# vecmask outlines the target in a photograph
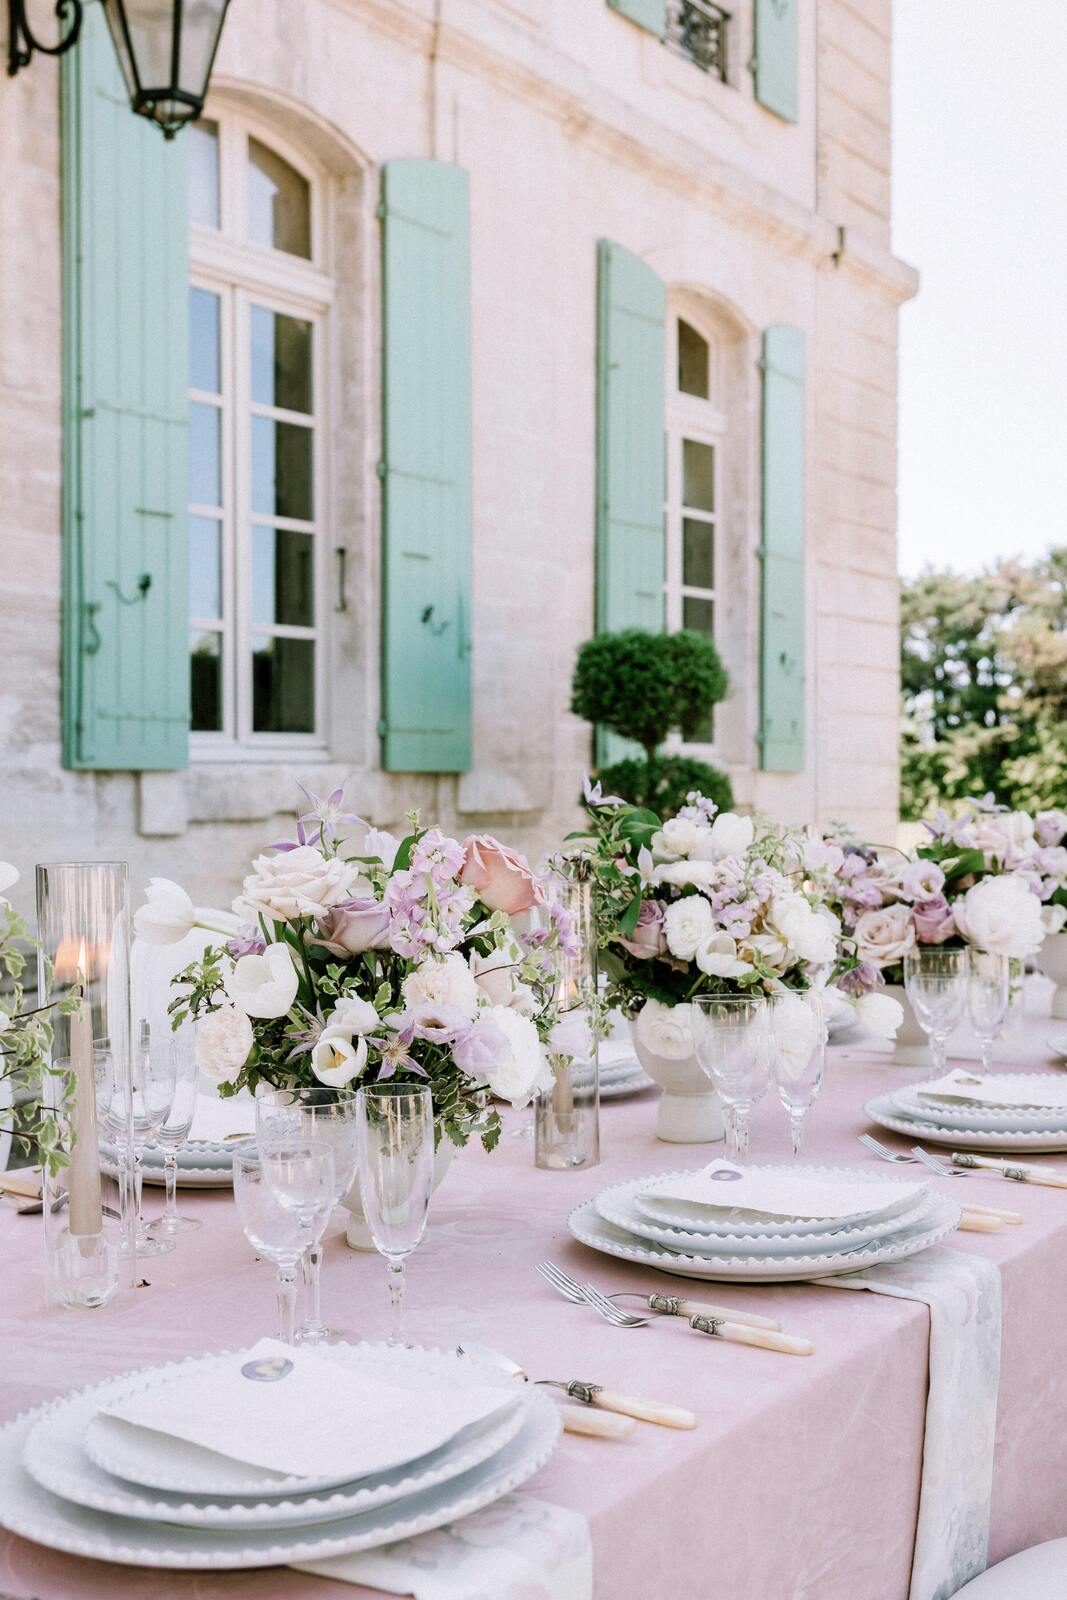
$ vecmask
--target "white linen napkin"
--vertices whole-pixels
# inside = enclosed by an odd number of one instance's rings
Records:
[[[863,1290],[925,1302],[930,1308],[929,1378],[919,1508],[909,1600],[944,1600],[987,1567],[996,1418],[1000,1371],[1002,1282],[999,1268],[983,1257],[936,1245],[904,1261],[877,1265],[851,1274],[818,1280],[825,1287]]]
[[[334,1476],[338,1483],[389,1470],[441,1447],[461,1430],[519,1402],[513,1390],[492,1385],[450,1388],[406,1387],[324,1359],[309,1349],[263,1338],[257,1345],[209,1368],[179,1376],[167,1384],[137,1391],[101,1409],[104,1415],[203,1447],[238,1461],[282,1474],[309,1477]]]
[[[589,1525],[584,1515],[522,1494],[510,1494],[458,1522],[376,1550],[297,1565],[295,1570],[377,1588],[391,1594],[414,1595],[416,1600],[593,1600],[593,1559]]]
[[[698,1205],[709,1213],[747,1212],[763,1216],[813,1220],[873,1215],[917,1198],[927,1186],[923,1181],[909,1184],[881,1180],[847,1181],[798,1170],[743,1169],[728,1161],[719,1160],[683,1178],[666,1180],[642,1192],[642,1199],[679,1201]]]
[[[215,1090],[198,1092],[188,1139],[214,1143],[237,1142],[237,1135],[255,1137],[255,1103],[252,1095],[245,1092],[223,1100]]]
[[[997,1074],[984,1075],[962,1068],[955,1068],[941,1078],[915,1086],[912,1092],[924,1101],[971,1104],[993,1107],[1008,1107],[1042,1109],[1067,1109],[1067,1079],[1036,1077],[1026,1081]]]

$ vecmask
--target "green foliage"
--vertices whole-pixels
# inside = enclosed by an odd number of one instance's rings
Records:
[[[643,746],[649,758],[672,730],[692,730],[708,719],[713,705],[724,698],[728,685],[727,675],[712,641],[706,635],[686,630],[671,635],[634,629],[598,635],[581,646],[573,676],[571,710],[582,718]]]
[[[930,570],[902,585],[902,683],[904,706],[902,745],[902,813],[915,819],[941,805],[988,793],[1013,808],[1033,811],[1067,805],[1067,546],[1063,546],[1034,561],[1005,560],[976,577]]]
[[[722,771],[694,758],[679,755],[655,756],[651,764],[631,757],[601,769],[598,775],[604,793],[614,794],[634,805],[649,808],[665,819],[676,815],[691,792],[698,792],[715,803],[720,810],[730,810],[733,805],[733,793],[729,777]]]
[[[0,1112],[0,1131],[13,1131],[13,1147],[20,1155],[28,1155],[35,1146],[38,1162],[54,1176],[68,1162],[59,1115],[69,1112],[74,1088],[73,1074],[68,1070],[53,1070],[47,1061],[53,1039],[53,1016],[55,1012],[70,1013],[81,1004],[76,990],[59,1000],[27,1011],[23,1010],[24,992],[22,977],[26,963],[25,946],[31,943],[26,925],[5,900],[0,900],[0,975],[6,980],[2,1003],[4,1025],[0,1035],[0,1081],[9,1082],[16,1105],[8,1112]],[[45,1074],[51,1073],[54,1081],[46,1095]]]

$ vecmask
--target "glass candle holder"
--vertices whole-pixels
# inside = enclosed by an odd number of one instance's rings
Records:
[[[534,1127],[535,1163],[539,1168],[562,1170],[594,1166],[599,1162],[599,1115],[597,962],[590,882],[568,880],[559,891],[570,932],[567,942],[560,947],[555,1000],[559,1018],[555,1035],[567,1051],[548,1056],[554,1077],[552,1087],[541,1092],[536,1101]]]
[[[128,873],[125,863],[60,863],[36,867],[40,1002],[51,1007],[52,1043],[44,1075],[42,1100],[49,1125],[42,1145],[43,1205],[48,1302],[87,1309],[106,1304],[123,1281],[132,1282],[134,1209],[132,1201],[133,1118],[130,1036]]]

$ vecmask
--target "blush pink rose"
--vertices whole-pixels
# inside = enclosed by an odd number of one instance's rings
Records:
[[[367,950],[388,948],[390,919],[387,906],[370,897],[349,900],[333,908],[317,919],[320,938],[312,941],[323,946],[332,954],[340,957],[359,954]]]
[[[459,873],[459,882],[472,889],[489,910],[515,915],[545,901],[544,891],[525,857],[488,835],[468,836],[463,843],[464,860]]]

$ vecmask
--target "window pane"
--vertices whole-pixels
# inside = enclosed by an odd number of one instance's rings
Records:
[[[714,525],[688,518],[683,518],[683,582],[685,586],[708,589],[714,589]]]
[[[190,291],[189,320],[190,364],[190,387],[207,393],[220,394],[220,298],[217,294],[193,287]]]
[[[217,519],[192,516],[189,521],[189,616],[199,620],[222,619],[221,540],[221,524]]]
[[[705,399],[709,398],[709,347],[707,341],[684,320],[678,319],[678,388],[680,392]]]
[[[314,731],[314,642],[310,640],[255,636],[253,640],[253,728],[255,732],[309,733]]]
[[[709,512],[714,512],[714,446],[693,440],[683,439],[683,504],[688,507]]]
[[[714,634],[714,601],[707,599],[690,596],[682,596],[683,614],[682,627],[713,636]]]
[[[221,635],[212,631],[191,635],[191,731],[222,731],[222,714],[221,672],[222,666]]]
[[[195,505],[221,506],[220,429],[221,413],[218,407],[193,402],[189,409],[189,459],[190,501]]]
[[[251,241],[309,259],[311,255],[310,188],[306,180],[279,156],[253,138],[249,138],[248,197],[248,234]]]
[[[257,624],[283,624],[311,627],[314,623],[314,537],[308,534],[257,526],[252,529],[253,546],[252,621]]]
[[[188,155],[188,207],[190,221],[217,229],[219,225],[219,187],[218,132],[217,125],[208,119],[200,118],[185,130]]]
[[[300,425],[275,421],[271,418],[252,416],[252,508],[257,514],[277,515],[311,521],[313,517],[312,469],[312,430]]]
[[[253,305],[251,312],[251,359],[252,363],[251,394],[254,402],[305,413],[312,412],[312,323]]]

